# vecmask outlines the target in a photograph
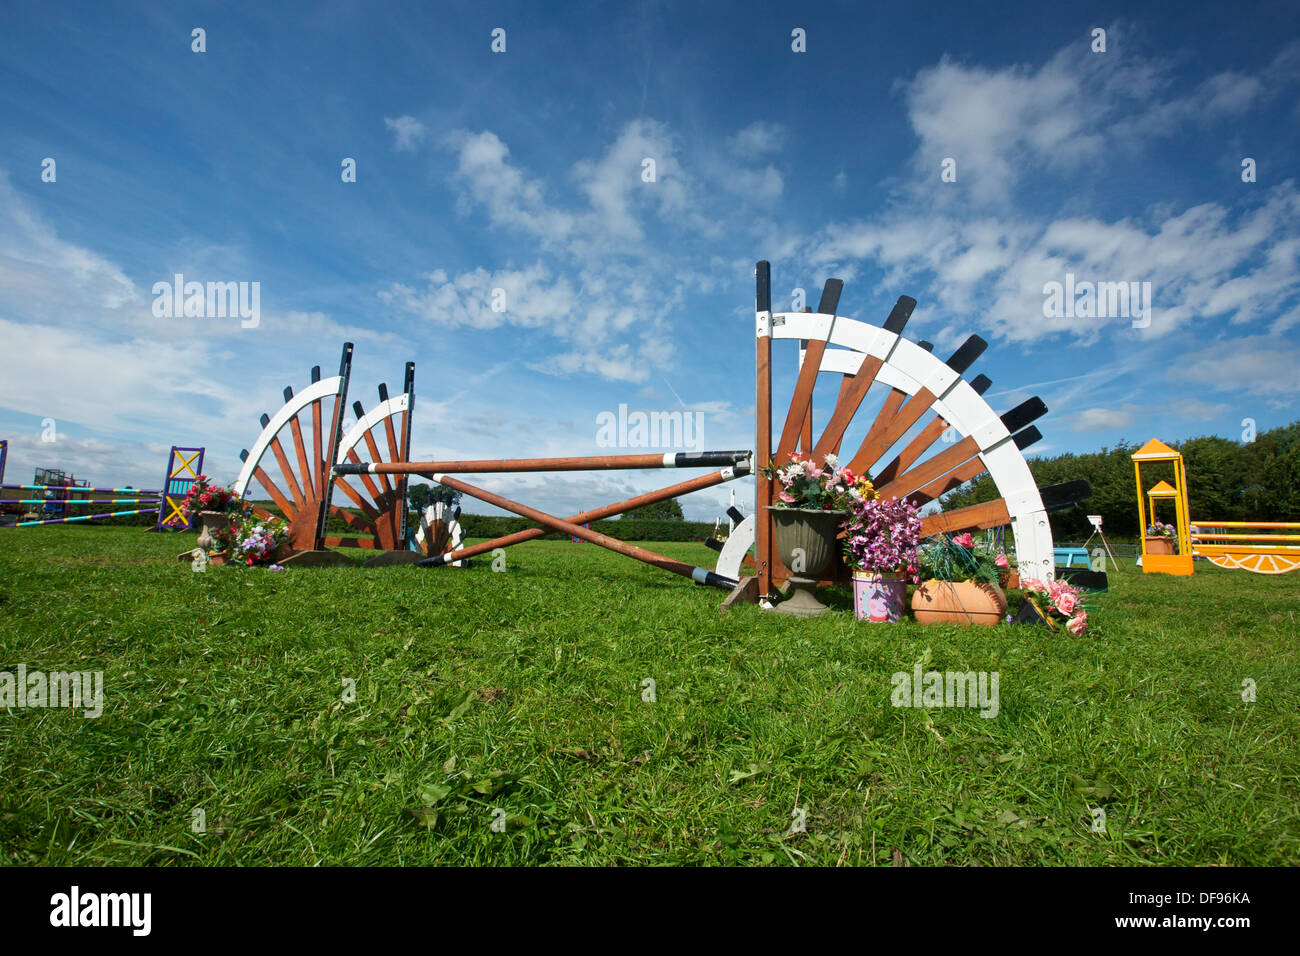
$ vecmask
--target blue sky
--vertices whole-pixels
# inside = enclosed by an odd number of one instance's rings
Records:
[[[1050,406],[1037,452],[1087,451],[1119,440],[1240,434],[1247,417],[1261,430],[1293,420],[1300,383],[1300,204],[1295,156],[1300,145],[1300,15],[1292,5],[972,4],[374,3],[317,4],[94,3],[12,8],[0,39],[0,436],[11,439],[8,480],[28,480],[34,466],[60,466],[101,484],[155,484],[171,443],[208,446],[207,472],[229,481],[285,384],[301,387],[312,364],[332,372],[343,340],[356,342],[352,397],[372,405],[378,381],[398,387],[405,360],[417,362],[415,458],[596,453],[596,416],[619,408],[699,411],[707,448],[753,447],[753,262],[771,259],[778,309],[801,287],[813,305],[827,275],[846,280],[840,313],[878,323],[903,292],[920,301],[907,333],[949,355],[972,332],[991,342],[975,372],[991,376],[990,402],[1001,411],[1035,392]],[[575,512],[670,482],[662,472],[481,479],[479,483],[557,512]],[[188,280],[260,282],[262,320],[156,318],[152,286],[180,271]],[[1077,279],[1151,282],[1152,321],[1044,317],[1044,283]],[[727,496],[714,490],[684,500],[688,517],[713,518]],[[795,358],[778,344],[778,407],[789,389]],[[357,182],[340,181],[343,158],[356,159]],[[191,51],[192,28],[206,30],[206,53]],[[1091,51],[1093,28],[1106,30],[1106,52]],[[505,53],[490,50],[495,27],[506,29]],[[41,181],[44,158],[56,160],[57,181]],[[793,29],[806,31],[806,53],[791,50]],[[490,308],[494,288],[507,290],[505,312]],[[1241,181],[1245,157],[1256,161],[1256,182]],[[642,181],[643,159],[655,159],[656,182]],[[54,419],[57,442],[41,442],[44,420]],[[940,181],[947,158],[956,160],[956,182]],[[820,420],[834,395],[817,393]]]

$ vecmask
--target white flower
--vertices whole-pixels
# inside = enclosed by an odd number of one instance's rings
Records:
[[[838,466],[838,457],[833,453],[829,453],[825,455],[824,462],[827,467],[834,469]]]

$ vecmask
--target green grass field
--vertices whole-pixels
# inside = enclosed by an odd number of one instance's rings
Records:
[[[191,571],[174,556],[194,539],[123,528],[37,528],[0,536],[0,670],[102,670],[106,706],[97,720],[63,709],[14,708],[0,715],[0,862],[7,864],[461,864],[1170,865],[1300,864],[1299,575],[1269,577],[1202,566],[1188,579],[1113,572],[1111,591],[1090,602],[1092,629],[1083,639],[1039,628],[857,624],[848,612],[800,622],[747,607],[719,614],[720,593],[587,545],[541,541],[508,550],[506,571],[414,568]],[[892,708],[890,676],[928,657],[925,669],[1000,672],[1000,711],[990,720],[974,709]],[[656,550],[704,564],[712,554],[696,544],[658,544]],[[1243,702],[1243,680],[1255,681],[1257,700]],[[1105,831],[1093,832],[1095,807],[1105,809]]]

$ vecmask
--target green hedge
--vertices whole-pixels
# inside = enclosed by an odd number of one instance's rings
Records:
[[[628,519],[613,519],[590,523],[592,530],[624,540],[637,541],[703,541],[713,530],[713,524],[705,522],[689,522],[670,520]],[[491,516],[463,513],[460,519],[464,535],[468,538],[496,538],[534,527],[534,523],[525,518],[510,516]],[[545,537],[557,539],[568,538],[563,533],[550,533]]]
[[[591,529],[622,540],[635,541],[702,541],[713,532],[713,524],[706,522],[688,522],[673,520],[631,519],[612,519],[591,523]],[[491,516],[463,513],[460,520],[466,538],[496,538],[534,527],[534,523],[524,518],[512,516]],[[154,526],[157,515],[150,514],[88,522],[77,522],[76,524]],[[332,515],[327,519],[327,533],[331,535],[349,535],[357,533],[337,517]],[[267,502],[258,502],[259,506],[278,514],[280,510]],[[413,511],[409,517],[411,530],[418,527],[418,517]],[[15,514],[0,517],[0,523],[17,520],[19,516]],[[564,539],[568,537],[561,533],[549,533],[546,537],[554,539]]]

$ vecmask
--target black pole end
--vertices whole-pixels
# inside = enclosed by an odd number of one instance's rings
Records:
[[[756,312],[771,312],[771,278],[770,263],[766,260],[762,260],[757,263],[755,272],[756,282]]]

